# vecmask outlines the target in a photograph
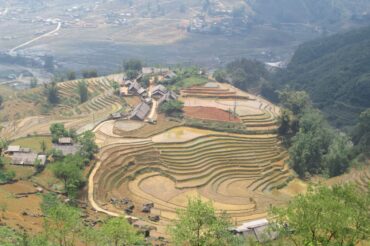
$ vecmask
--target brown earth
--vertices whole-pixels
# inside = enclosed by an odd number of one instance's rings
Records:
[[[228,122],[241,122],[239,118],[235,117],[230,113],[220,109],[211,107],[204,107],[201,106],[197,107],[184,107],[184,112],[186,117],[207,120],[219,121]]]

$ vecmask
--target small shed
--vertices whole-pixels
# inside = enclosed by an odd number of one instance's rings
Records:
[[[122,114],[118,112],[116,113],[111,114],[110,118],[115,120],[118,119],[122,118]]]
[[[269,241],[274,240],[278,237],[278,233],[275,231],[270,230],[269,223],[267,219],[261,219],[259,220],[251,221],[244,224],[238,227],[233,229],[232,231],[238,233],[236,234],[242,235],[248,239],[251,239],[258,242],[263,243]]]
[[[63,137],[58,139],[58,144],[61,145],[73,145],[73,139],[69,137]]]

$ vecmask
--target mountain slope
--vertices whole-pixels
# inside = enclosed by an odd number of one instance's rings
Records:
[[[309,42],[300,46],[295,53],[287,69],[278,75],[278,80],[281,85],[287,85],[295,89],[303,89],[309,92],[313,100],[327,115],[330,121],[334,123],[339,127],[353,125],[356,121],[358,114],[370,105],[370,27],[368,27],[344,33],[343,33]]]

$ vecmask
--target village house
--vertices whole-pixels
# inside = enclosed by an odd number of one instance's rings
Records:
[[[162,104],[164,102],[168,102],[172,100],[177,100],[178,96],[175,92],[171,91],[169,91],[161,97],[158,102],[158,104]]]
[[[160,74],[169,72],[171,70],[168,68],[163,68],[147,67],[143,67],[142,70],[142,74],[146,75],[153,74]]]
[[[18,145],[14,145],[12,146],[8,146],[8,147],[4,153],[7,154],[12,155],[16,153],[30,153],[31,151],[31,149],[29,148],[22,148],[22,147]]]
[[[130,120],[139,120],[143,121],[148,114],[149,114],[150,110],[151,109],[149,105],[144,102],[142,102],[134,108],[134,109],[131,113],[129,117]]]
[[[39,155],[35,153],[31,152],[30,153],[26,153],[16,152],[18,153],[14,153],[12,157],[12,163],[13,165],[30,166],[34,166],[38,161],[39,163],[39,164],[44,166],[46,163],[46,155]]]
[[[136,81],[126,81],[125,85],[128,87],[128,94],[136,95],[140,95],[142,96],[146,94],[148,92]]]
[[[168,71],[170,72],[166,72],[163,77],[165,80],[169,80],[175,78],[177,76],[176,73],[172,72],[174,71]]]
[[[153,89],[151,91],[151,96],[154,98],[158,99],[162,97],[166,94],[167,94],[168,90],[166,87],[160,84],[153,87]]]
[[[58,139],[58,143],[54,144],[53,143],[53,148],[57,150],[61,151],[64,156],[69,155],[73,155],[77,153],[80,149],[82,147],[78,144],[75,144],[72,138],[67,137],[63,137]]]

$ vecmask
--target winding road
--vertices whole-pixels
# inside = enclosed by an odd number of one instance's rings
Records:
[[[57,27],[53,30],[40,36],[33,39],[24,43],[13,48],[9,51],[10,54],[14,54],[15,51],[32,43],[36,41],[51,35],[59,31],[61,27],[62,23],[60,22],[58,22]]]

